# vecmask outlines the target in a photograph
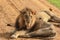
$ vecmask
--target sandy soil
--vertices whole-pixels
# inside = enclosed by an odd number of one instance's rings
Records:
[[[10,34],[11,31],[15,29],[14,27],[8,26],[6,25],[9,24],[14,24],[18,15],[20,14],[20,10],[21,10],[26,7],[30,8],[35,11],[44,10],[49,10],[50,7],[53,11],[51,12],[54,12],[56,15],[57,16],[59,17],[60,16],[59,12],[60,14],[60,10],[54,6],[50,4],[45,0],[0,0],[0,40],[49,40],[47,39],[32,38],[23,38],[11,39],[9,38]],[[59,36],[60,32],[59,30],[60,28],[56,27],[56,30],[57,34],[54,40],[60,40],[60,34]],[[51,40],[51,39],[50,38],[50,40]]]

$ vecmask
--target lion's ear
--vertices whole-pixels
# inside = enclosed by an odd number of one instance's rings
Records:
[[[23,9],[19,12],[22,13],[23,13],[27,10],[25,9]]]
[[[27,13],[23,10],[24,11],[21,11],[19,12],[23,14]]]
[[[32,11],[32,14],[35,15],[36,15],[36,11]]]

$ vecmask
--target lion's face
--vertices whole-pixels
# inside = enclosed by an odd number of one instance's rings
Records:
[[[25,24],[27,27],[27,29],[30,29],[33,25],[35,22],[36,17],[35,19],[35,13],[30,9],[27,8],[25,9],[21,12],[24,18]]]

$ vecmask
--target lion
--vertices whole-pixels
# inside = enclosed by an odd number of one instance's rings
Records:
[[[43,13],[39,12],[40,14],[38,14],[30,9],[28,8],[26,8],[21,11],[20,11],[22,13],[18,17],[16,22],[16,28],[17,30],[15,30],[15,32],[11,35],[11,38],[18,38],[18,36],[22,36],[22,37],[35,37],[35,36],[44,36],[45,35],[45,36],[49,36],[52,35],[52,37],[55,36],[56,32],[53,31],[53,29],[55,29],[54,26],[52,26],[52,24],[48,23],[48,20],[51,19],[50,14],[48,15],[47,12],[43,11]],[[44,15],[43,13],[45,13],[46,17]],[[47,19],[46,17],[48,17]],[[40,14],[42,14],[40,15]],[[49,34],[47,35],[47,34]],[[38,15],[39,15],[39,16]],[[44,30],[44,31],[43,31]]]

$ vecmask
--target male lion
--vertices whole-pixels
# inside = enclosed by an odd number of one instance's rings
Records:
[[[44,37],[48,37],[53,36],[51,37],[55,36],[56,33],[55,33],[53,29],[55,29],[53,25],[52,27],[52,24],[50,24],[46,21],[45,20],[40,14],[40,17],[37,16],[37,13],[36,13],[30,9],[28,8],[26,8],[24,9],[21,11],[20,10],[21,13],[18,17],[16,23],[16,29],[17,29],[11,36],[11,38],[17,38],[18,36],[27,37],[39,37],[37,36],[42,37],[43,36]],[[47,20],[49,19],[47,18],[46,18]],[[44,15],[43,14],[43,16],[44,16]]]

